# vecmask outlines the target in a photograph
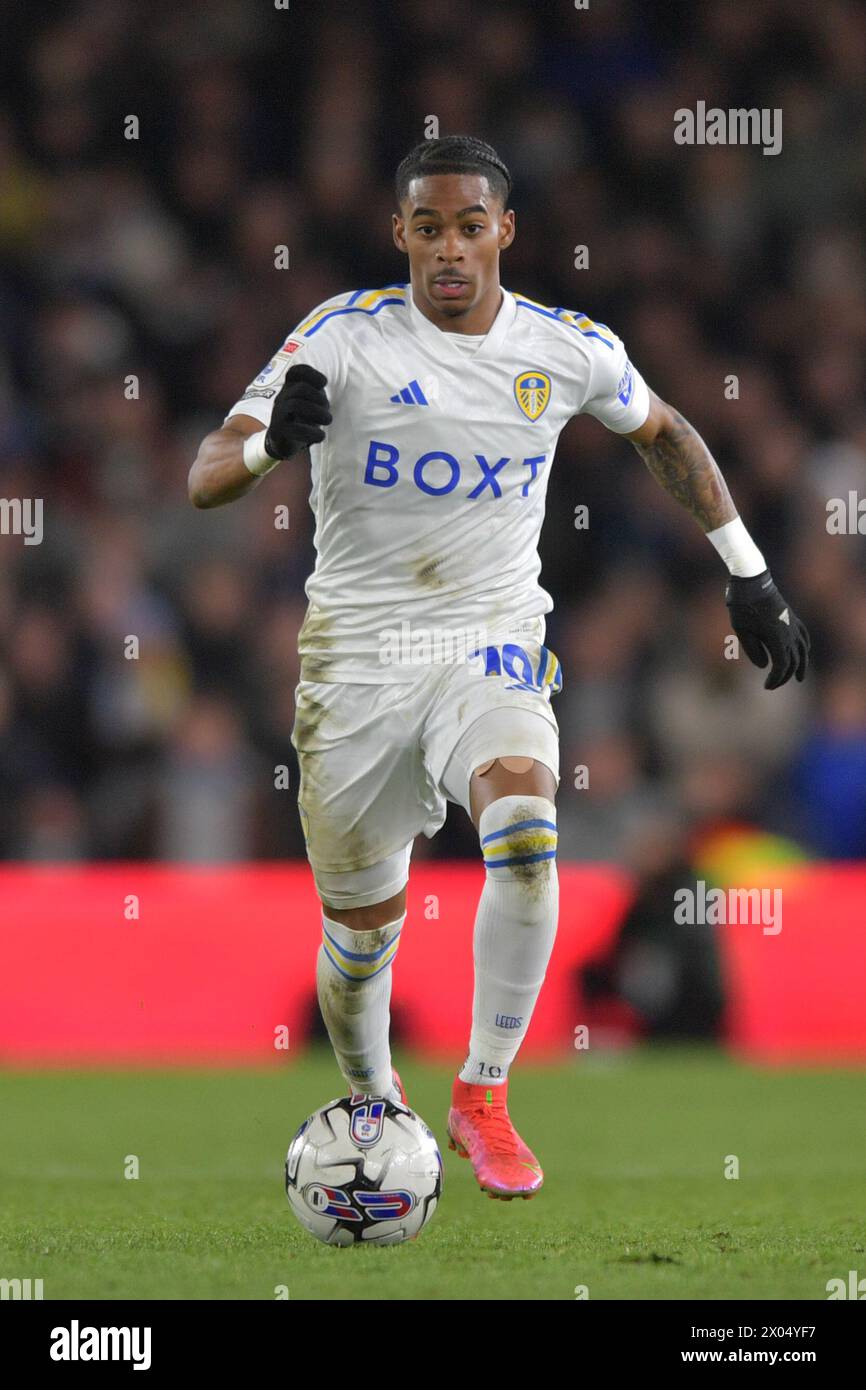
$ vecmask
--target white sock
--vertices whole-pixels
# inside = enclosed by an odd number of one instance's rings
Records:
[[[319,1005],[341,1072],[353,1091],[399,1100],[400,1096],[392,1077],[389,1031],[390,1023],[391,966],[399,944],[399,937],[406,915],[405,911],[400,918],[380,928],[366,931],[357,931],[331,920],[323,913],[323,938],[317,958],[317,990]]]
[[[472,1026],[469,1053],[458,1077],[469,1084],[503,1085],[528,1028],[545,976],[557,929],[559,888],[555,856],[557,838],[555,805],[547,798],[527,795],[498,798],[483,810],[478,826],[487,873],[476,916],[473,941],[475,973]]]

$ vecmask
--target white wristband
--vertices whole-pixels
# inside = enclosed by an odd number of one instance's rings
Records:
[[[279,464],[282,460],[272,458],[266,451],[264,445],[268,430],[264,429],[244,439],[243,448],[243,462],[248,471],[257,476],[264,476]]]
[[[715,530],[706,533],[707,537],[725,562],[731,575],[746,578],[756,576],[767,569],[766,561],[748,533],[739,516]]]

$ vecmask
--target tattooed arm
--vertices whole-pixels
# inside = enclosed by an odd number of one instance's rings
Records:
[[[808,630],[778,590],[763,559],[739,519],[722,474],[700,436],[680,414],[650,391],[650,412],[642,428],[626,434],[659,484],[692,513],[731,569],[725,596],[734,630],[750,660],[761,669],[771,665],[764,687],[771,690],[785,684],[793,675],[802,682],[808,665],[810,642]]]
[[[631,441],[657,482],[679,502],[688,509],[706,533],[734,519],[737,514],[723,476],[703,440],[683,416],[650,391],[650,412],[643,427],[624,436]]]

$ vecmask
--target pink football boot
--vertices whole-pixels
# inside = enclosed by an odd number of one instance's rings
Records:
[[[516,1132],[507,1112],[507,1081],[497,1086],[464,1083],[458,1076],[453,1083],[452,1102],[448,1118],[449,1147],[470,1160],[480,1188],[492,1197],[510,1201],[513,1197],[531,1198],[543,1184],[543,1171],[535,1156]]]

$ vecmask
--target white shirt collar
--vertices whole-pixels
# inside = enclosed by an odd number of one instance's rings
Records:
[[[460,335],[444,331],[432,323],[415,304],[410,282],[406,286],[410,328],[440,354],[444,351],[450,353],[454,358],[465,362],[467,355],[450,341]],[[490,357],[498,351],[514,320],[517,308],[516,301],[510,292],[502,288],[502,301],[496,317],[484,339],[473,354],[475,358]]]

